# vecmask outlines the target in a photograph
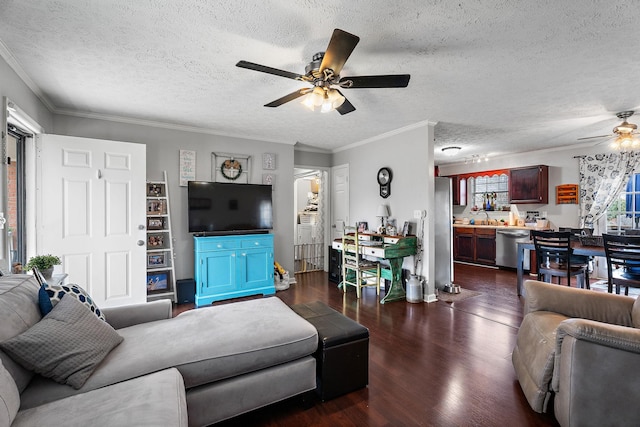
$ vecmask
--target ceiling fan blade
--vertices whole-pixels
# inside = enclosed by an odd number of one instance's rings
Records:
[[[327,68],[333,70],[334,74],[339,75],[346,61],[358,43],[360,39],[359,37],[339,29],[335,29],[328,46],[324,54],[324,57],[320,66],[320,72]]]
[[[304,80],[302,75],[291,72],[270,67],[246,61],[242,60],[236,64],[237,67],[244,68],[265,73],[284,77],[296,80]]]
[[[342,88],[396,88],[407,87],[410,79],[410,74],[399,74],[397,75],[384,75],[362,76],[358,76],[348,77],[341,79],[339,84],[346,83]],[[347,85],[350,80],[351,85]]]
[[[350,103],[346,97],[343,103],[337,108],[335,109],[342,115],[347,114],[351,112],[356,110],[356,108]],[[345,96],[339,91],[338,91],[343,97]]]
[[[592,139],[603,138],[607,138],[615,136],[616,135],[599,135],[601,136],[597,136],[585,137],[579,138],[576,140],[585,140]]]
[[[304,88],[289,94],[283,97],[264,105],[266,107],[277,107],[285,103],[289,102],[298,98],[305,95],[313,90],[313,88]]]

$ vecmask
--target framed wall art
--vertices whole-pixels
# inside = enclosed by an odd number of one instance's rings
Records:
[[[180,150],[180,159],[179,172],[180,176],[179,183],[180,186],[187,186],[189,181],[195,180],[196,170],[196,151],[188,150]]]
[[[276,168],[276,155],[273,153],[264,153],[263,156],[263,163],[262,168],[265,170],[275,170]]]
[[[264,173],[263,176],[262,183],[266,185],[270,185],[273,187],[275,184],[275,175],[271,173]]]
[[[219,153],[212,153],[212,181],[217,182],[227,182],[248,183],[250,178],[251,156],[241,154]]]

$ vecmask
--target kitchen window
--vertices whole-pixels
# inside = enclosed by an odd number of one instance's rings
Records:
[[[630,229],[640,229],[640,174],[632,174],[625,188],[621,191],[619,195],[608,208],[606,214],[606,233],[619,234]]]
[[[495,199],[495,209],[500,209],[502,206],[509,205],[509,195],[508,174],[496,174],[491,176],[479,176],[469,179],[470,183],[469,187],[472,189],[472,203],[480,209],[485,209],[488,195],[491,199]]]

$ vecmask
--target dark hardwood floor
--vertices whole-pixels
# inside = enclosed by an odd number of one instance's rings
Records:
[[[319,300],[370,329],[370,362],[368,387],[323,403],[315,397],[309,406],[296,397],[218,424],[222,426],[510,426],[557,426],[553,416],[537,414],[530,409],[516,379],[511,361],[517,330],[523,317],[523,300],[515,295],[516,272],[455,264],[455,283],[466,289],[478,291],[483,294],[458,302],[417,303],[395,302],[379,305],[374,289],[368,287],[359,301],[353,289],[345,295],[327,280],[327,273],[320,272],[296,275],[297,282],[287,290],[277,292],[276,296],[289,305]],[[176,313],[193,307],[177,306]]]

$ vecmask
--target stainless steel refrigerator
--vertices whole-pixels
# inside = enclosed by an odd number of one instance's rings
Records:
[[[438,290],[451,293],[459,293],[459,287],[453,284],[454,277],[453,266],[453,220],[452,205],[453,201],[452,192],[452,182],[451,178],[443,177],[435,177],[435,203],[433,217],[435,227],[435,286]]]

